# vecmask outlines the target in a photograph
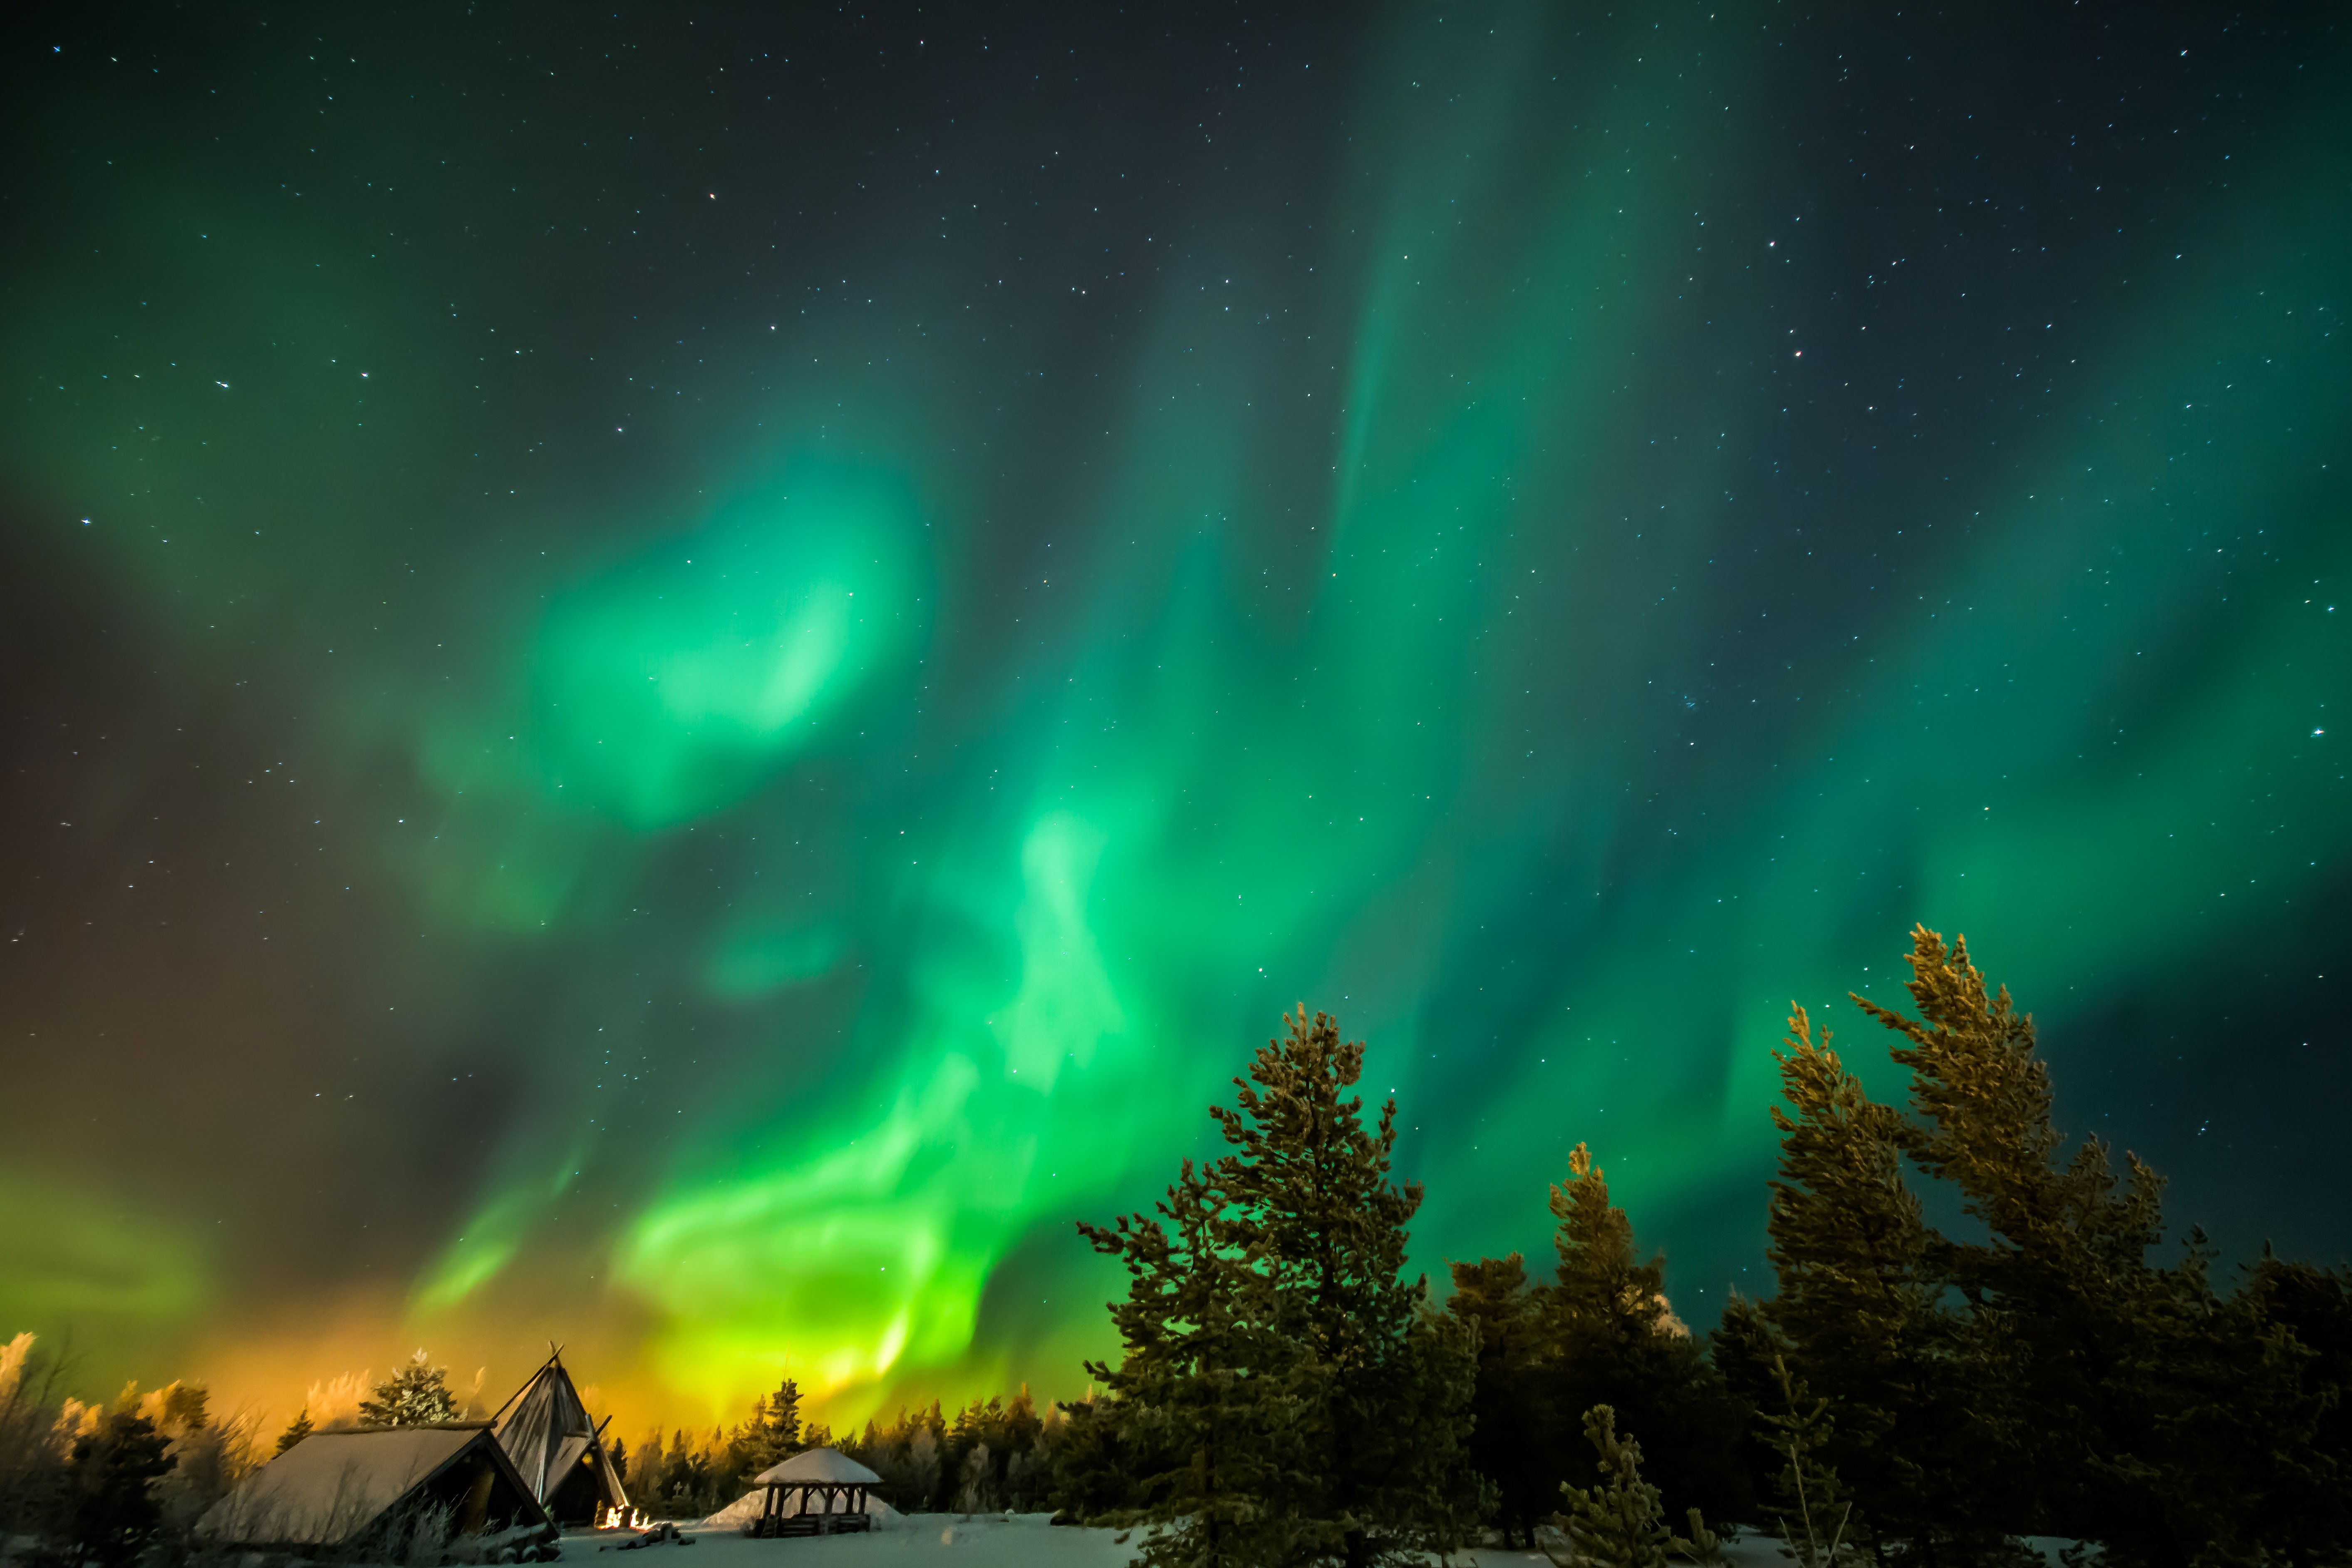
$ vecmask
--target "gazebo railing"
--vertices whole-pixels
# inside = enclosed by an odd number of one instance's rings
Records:
[[[873,1518],[866,1506],[871,1483],[832,1483],[794,1481],[770,1483],[760,1516],[744,1523],[743,1534],[759,1538],[789,1537],[866,1531],[872,1529]],[[797,1492],[797,1508],[787,1508],[784,1494]],[[822,1499],[824,1507],[812,1510],[812,1493]]]

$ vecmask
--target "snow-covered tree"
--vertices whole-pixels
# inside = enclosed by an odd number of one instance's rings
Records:
[[[1555,1563],[1587,1565],[1591,1568],[1664,1568],[1673,1537],[1664,1525],[1659,1491],[1641,1475],[1642,1449],[1633,1437],[1617,1433],[1614,1409],[1604,1404],[1592,1406],[1584,1416],[1584,1432],[1597,1457],[1599,1479],[1594,1487],[1583,1489],[1563,1481],[1560,1489],[1568,1502],[1562,1521],[1572,1550],[1570,1558],[1552,1557]]]
[[[457,1403],[446,1386],[446,1368],[431,1366],[426,1352],[421,1348],[415,1352],[408,1364],[395,1371],[392,1377],[374,1386],[372,1398],[360,1404],[362,1424],[373,1426],[411,1426],[451,1420],[457,1416]]]

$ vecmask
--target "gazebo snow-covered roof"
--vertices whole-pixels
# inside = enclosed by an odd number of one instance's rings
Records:
[[[876,1471],[830,1447],[819,1447],[797,1453],[758,1475],[754,1481],[765,1485],[877,1485],[883,1479]]]
[[[761,1473],[754,1483],[765,1491],[758,1514],[743,1521],[743,1534],[761,1537],[862,1531],[872,1530],[875,1516],[869,1511],[869,1489],[882,1481],[879,1474],[828,1447],[798,1453]]]
[[[451,1528],[466,1534],[545,1523],[546,1516],[485,1422],[456,1422],[415,1426],[316,1431],[272,1459],[203,1515],[197,1532],[223,1544],[338,1548],[349,1544],[407,1508],[448,1510]]]

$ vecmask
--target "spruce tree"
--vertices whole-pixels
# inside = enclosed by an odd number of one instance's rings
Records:
[[[363,1426],[394,1427],[425,1425],[456,1419],[457,1405],[446,1386],[446,1368],[430,1366],[426,1352],[421,1348],[415,1352],[409,1363],[396,1371],[390,1379],[374,1386],[372,1399],[361,1403],[360,1411]]]
[[[1171,1468],[1143,1479],[1144,1563],[1207,1564],[1334,1560],[1360,1568],[1456,1544],[1482,1499],[1461,1448],[1475,1375],[1471,1335],[1427,1308],[1425,1282],[1402,1279],[1407,1225],[1421,1200],[1418,1185],[1391,1184],[1394,1103],[1368,1129],[1360,1096],[1342,1097],[1360,1078],[1362,1046],[1342,1043],[1331,1018],[1301,1011],[1236,1081],[1238,1109],[1212,1110],[1232,1152],[1202,1169],[1188,1163],[1157,1213],[1082,1228],[1098,1249],[1122,1257],[1131,1274],[1129,1300],[1112,1308],[1128,1355],[1118,1369],[1094,1364],[1142,1447],[1171,1456]]]
[[[162,1521],[160,1503],[152,1483],[173,1469],[177,1459],[167,1453],[170,1442],[149,1419],[125,1408],[115,1411],[71,1442],[64,1468],[59,1534],[67,1549],[63,1560],[72,1563],[94,1562],[101,1568],[127,1568],[143,1553]]]
[[[1555,1419],[1545,1396],[1543,1326],[1521,1254],[1450,1265],[1454,1288],[1445,1310],[1478,1334],[1478,1347],[1472,1407],[1475,1421],[1467,1446],[1472,1463],[1497,1489],[1497,1519],[1508,1540],[1516,1534],[1533,1547],[1535,1525],[1555,1506],[1559,1476],[1549,1453]]]
[[[1709,1361],[1720,1376],[1741,1425],[1742,1437],[1737,1447],[1737,1460],[1752,1499],[1769,1494],[1769,1479],[1780,1467],[1759,1415],[1774,1405],[1777,1395],[1774,1363],[1792,1351],[1788,1340],[1774,1328],[1761,1303],[1735,1289],[1730,1292],[1715,1328],[1709,1333]]]
[[[1583,1430],[1597,1458],[1598,1480],[1591,1489],[1560,1483],[1569,1504],[1563,1523],[1572,1549],[1570,1562],[1592,1568],[1664,1568],[1673,1537],[1664,1525],[1659,1490],[1641,1477],[1642,1447],[1633,1437],[1617,1433],[1613,1408],[1602,1403],[1585,1412]]]
[[[1743,1416],[1697,1342],[1673,1314],[1664,1289],[1664,1258],[1640,1256],[1628,1214],[1612,1202],[1604,1173],[1581,1142],[1570,1154],[1570,1179],[1550,1192],[1558,1266],[1555,1280],[1538,1294],[1537,1309],[1544,1340],[1539,1377],[1549,1408],[1564,1417],[1605,1403],[1630,1426],[1649,1435],[1654,1478],[1678,1507],[1696,1505],[1719,1517],[1737,1517],[1748,1500],[1737,1456]],[[1546,1455],[1570,1479],[1597,1479],[1584,1444],[1557,1428]]]
[[[2244,1476],[2221,1478],[2231,1497],[2260,1500],[2253,1505],[2272,1552],[2289,1561],[2320,1560],[2328,1549],[2352,1542],[2352,1272],[2280,1258],[2267,1246],[2227,1305],[2232,1341],[2249,1349],[2262,1370],[2254,1380],[2238,1372],[2227,1376],[2228,1402],[2239,1420],[2261,1422],[2260,1442],[2246,1443],[2237,1434],[2190,1419],[2187,1425],[2199,1440],[2192,1451],[2206,1462],[2191,1468],[2210,1473],[2215,1461],[2234,1466],[2249,1454],[2262,1458],[2263,1475],[2252,1485]],[[2291,1414],[2264,1409],[2241,1396],[2249,1383],[2275,1386],[2277,1367],[2291,1355],[2299,1363]],[[2276,1405],[2288,1403],[2275,1396],[2263,1403]]]
[[[305,1405],[294,1419],[277,1439],[274,1453],[282,1454],[289,1450],[308,1436],[314,1428]]]
[[[1835,1568],[1869,1560],[1853,1502],[1824,1452],[1832,1446],[1835,1426],[1827,1398],[1816,1398],[1777,1355],[1773,1366],[1779,1401],[1760,1414],[1780,1467],[1773,1481],[1780,1506],[1767,1510],[1780,1529],[1784,1552],[1802,1568]]]
[[[763,1414],[765,1433],[779,1459],[797,1450],[802,1442],[801,1392],[794,1379],[784,1377],[776,1394],[767,1399]]]
[[[1139,1478],[1164,1474],[1176,1467],[1166,1457],[1139,1451],[1139,1431],[1120,1418],[1122,1408],[1106,1396],[1092,1394],[1087,1399],[1059,1406],[1064,1417],[1053,1453],[1049,1497],[1057,1522],[1096,1524],[1133,1518],[1142,1500],[1137,1488]]]
[[[727,1473],[721,1490],[749,1480],[803,1447],[800,1406],[802,1395],[795,1381],[786,1376],[774,1394],[757,1396],[748,1419],[730,1435],[726,1447]]]

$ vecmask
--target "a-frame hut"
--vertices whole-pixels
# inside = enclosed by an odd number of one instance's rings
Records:
[[[559,1525],[596,1527],[626,1524],[632,1516],[628,1499],[603,1439],[603,1427],[591,1420],[557,1350],[493,1419],[498,1440],[536,1500]]]
[[[399,1551],[401,1529],[432,1513],[455,1533],[497,1535],[517,1529],[544,1527],[548,1520],[485,1422],[456,1422],[415,1426],[316,1431],[264,1466],[202,1516],[197,1533],[221,1545],[346,1552]]]

